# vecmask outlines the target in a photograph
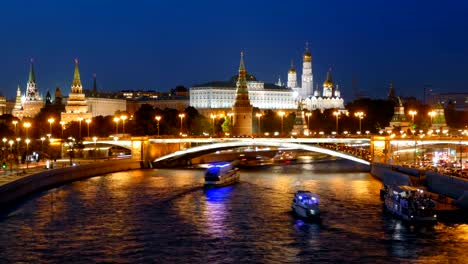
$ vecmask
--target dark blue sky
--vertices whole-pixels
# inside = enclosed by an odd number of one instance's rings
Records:
[[[116,1],[27,1],[2,1],[0,8],[0,92],[10,98],[14,97],[18,82],[24,92],[28,75],[29,59],[34,57],[39,90],[42,94],[60,85],[64,94],[69,94],[73,70],[73,58],[79,58],[82,81],[85,88],[91,88],[93,72],[97,74],[100,90],[116,91],[127,89],[148,89],[166,91],[180,84],[188,86],[213,80],[225,80],[236,73],[239,61],[239,51],[244,50],[247,70],[262,81],[275,82],[280,74],[285,81],[291,58],[299,68],[305,42],[309,40],[313,61],[314,82],[322,83],[327,69],[332,66],[334,80],[341,85],[342,94],[349,100],[353,98],[352,78],[356,78],[359,90],[372,97],[385,97],[391,80],[400,95],[422,97],[423,86],[429,84],[437,92],[468,92],[468,1],[311,1]]]

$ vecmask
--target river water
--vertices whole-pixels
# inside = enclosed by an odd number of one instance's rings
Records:
[[[0,216],[0,263],[26,262],[31,263],[243,263],[468,263],[468,225],[464,223],[439,223],[433,226],[409,226],[382,212],[382,203],[379,198],[380,183],[367,172],[355,172],[357,165],[344,161],[334,161],[245,171],[241,171],[241,183],[232,186],[205,190],[202,186],[203,180],[203,170],[140,170],[110,174],[75,182],[37,194]],[[295,218],[291,213],[291,202],[294,191],[299,188],[311,190],[321,196],[322,223],[306,223]]]

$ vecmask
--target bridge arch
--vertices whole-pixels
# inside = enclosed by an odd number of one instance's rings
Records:
[[[275,147],[297,149],[325,154],[349,160],[366,165],[370,165],[369,161],[356,157],[352,155],[348,154],[325,148],[297,143],[266,140],[261,140],[256,139],[249,141],[233,141],[217,143],[189,148],[184,150],[177,151],[173,153],[157,158],[153,163],[160,163],[166,161],[181,159],[185,157],[194,155],[195,154],[203,154],[216,151],[222,149],[228,149],[240,147],[256,146],[271,147]]]

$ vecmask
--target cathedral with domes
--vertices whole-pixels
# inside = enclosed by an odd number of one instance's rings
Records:
[[[332,79],[331,70],[327,72],[326,80],[323,83],[321,92],[317,84],[315,91],[313,88],[312,56],[306,44],[306,49],[303,58],[303,64],[301,80],[301,86],[298,85],[297,78],[297,73],[294,67],[293,63],[291,63],[291,67],[288,72],[288,76],[287,87],[295,91],[298,101],[303,103],[303,108],[309,110],[340,109],[344,109],[344,101],[341,97],[339,86],[334,84]]]

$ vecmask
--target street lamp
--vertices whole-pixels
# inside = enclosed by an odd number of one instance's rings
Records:
[[[413,110],[411,110],[407,113],[410,113],[408,114],[412,116],[412,123],[414,123],[414,116],[417,115],[417,111]]]
[[[89,139],[89,129],[90,123],[93,121],[90,119],[86,119],[85,121],[87,124],[87,136]]]
[[[4,137],[2,140],[3,142],[3,150],[7,148],[6,147],[5,145],[7,141],[7,138]]]
[[[435,111],[431,111],[427,114],[430,116],[431,124],[431,128],[432,126],[434,116],[435,118],[436,112]]]
[[[157,134],[159,138],[160,132],[160,128],[159,124],[161,119],[161,116],[157,115],[159,116],[156,116],[155,118],[157,122],[157,128],[158,134]]]
[[[63,134],[65,123],[64,121],[60,121],[61,129],[61,138],[63,141]]]
[[[261,135],[261,117],[264,116],[260,113],[256,113],[256,117],[258,118],[258,127],[259,133],[257,134]]]
[[[31,126],[31,123],[30,122],[27,122],[23,123],[23,126],[26,130],[26,138],[28,138],[28,130]]]
[[[14,133],[15,131],[15,137],[17,132],[17,127],[18,121],[17,120],[13,120],[12,123],[13,124],[15,128]]]
[[[334,111],[333,114],[336,118],[336,131],[338,134],[338,120],[341,114],[341,112],[339,111]]]
[[[183,129],[183,118],[186,116],[184,115],[186,114],[182,113],[178,115],[181,121],[180,122],[180,135],[182,135]]]
[[[313,114],[311,112],[307,112],[305,115],[307,116],[307,127],[310,131],[310,116]]]
[[[83,119],[84,118],[80,117],[78,118],[79,124],[79,139],[81,139],[81,123]]]
[[[119,117],[114,117],[113,121],[116,123],[116,136],[118,133],[118,123],[120,119]]]
[[[10,152],[12,152],[12,146],[14,142],[13,140],[9,140],[8,142],[10,146]]]
[[[29,164],[28,162],[29,156],[28,158],[29,154],[29,146],[30,140],[28,137],[25,141],[27,145],[27,150],[26,161],[27,169]]]
[[[278,114],[281,118],[281,133],[283,136],[283,118],[285,114],[285,112],[283,111],[279,111]]]
[[[54,123],[55,119],[53,118],[49,118],[48,121],[50,126],[49,135],[50,133],[52,137],[52,124]]]
[[[364,117],[364,113],[361,111],[357,112],[355,112],[355,115],[354,113],[355,117],[357,117],[359,120],[359,132],[361,132],[361,121]]]
[[[125,115],[121,115],[120,118],[122,121],[123,130],[123,134],[125,134],[125,121],[128,117]]]
[[[41,152],[43,152],[43,142],[44,144],[45,137],[42,137],[40,138],[41,142]]]
[[[22,139],[18,137],[17,139],[16,137],[17,145],[17,157],[19,157],[19,144],[21,140]]]
[[[210,114],[210,116],[212,119],[212,135],[216,134],[215,133],[215,122],[216,114]]]

